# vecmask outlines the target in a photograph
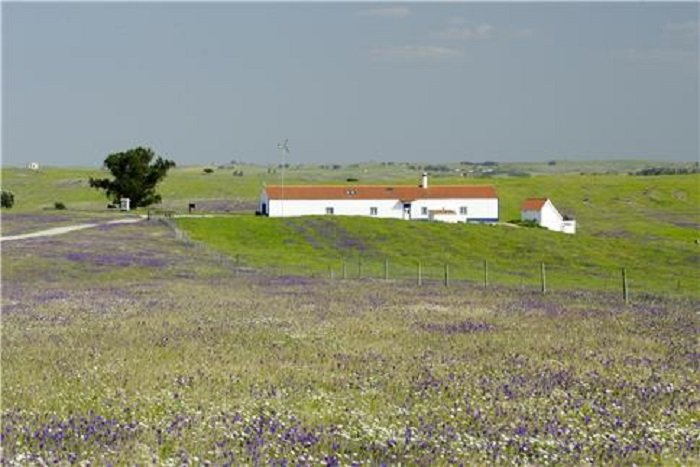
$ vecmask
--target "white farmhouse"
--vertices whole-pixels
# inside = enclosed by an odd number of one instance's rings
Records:
[[[499,202],[495,188],[491,186],[452,186],[442,185],[428,187],[428,175],[424,173],[421,186],[356,185],[347,186],[310,185],[298,186],[267,186],[263,188],[259,203],[258,212],[269,217],[286,217],[312,215],[332,215],[365,216],[411,220],[430,220],[448,222],[497,222],[499,218]]]
[[[522,203],[521,210],[521,221],[535,221],[537,224],[550,230],[571,234],[575,234],[576,228],[576,221],[562,216],[552,203],[548,198],[529,198]]]

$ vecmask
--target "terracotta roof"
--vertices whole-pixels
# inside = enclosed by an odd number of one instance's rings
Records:
[[[529,198],[522,203],[521,210],[535,211],[539,211],[544,205],[548,199],[546,198]]]
[[[416,186],[400,186],[370,185],[352,186],[292,185],[283,187],[278,185],[271,185],[264,188],[270,199],[293,199],[306,200],[329,199],[396,199],[408,202],[418,199],[444,199],[455,198],[462,199],[485,198],[497,198],[497,192],[493,186],[483,185],[479,186],[445,185],[440,185],[423,188]]]

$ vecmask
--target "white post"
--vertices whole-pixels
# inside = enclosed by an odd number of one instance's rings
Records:
[[[130,211],[130,198],[121,198],[120,201],[120,210],[123,211]]]

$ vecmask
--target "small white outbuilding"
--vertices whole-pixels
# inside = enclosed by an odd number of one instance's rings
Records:
[[[549,198],[529,198],[522,203],[521,210],[521,221],[534,221],[539,225],[550,230],[570,234],[575,234],[576,228],[576,221],[567,217],[561,215]]]

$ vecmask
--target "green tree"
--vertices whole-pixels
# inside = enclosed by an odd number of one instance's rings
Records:
[[[12,208],[15,202],[14,195],[11,191],[3,189],[2,188],[1,195],[1,207],[6,208]]]
[[[155,192],[155,187],[166,175],[169,169],[176,166],[174,161],[166,160],[159,156],[151,163],[155,156],[154,152],[149,148],[138,147],[124,152],[111,154],[104,160],[104,165],[113,175],[115,179],[96,179],[91,177],[89,181],[91,187],[104,190],[108,198],[112,199],[114,203],[119,203],[120,198],[129,198],[131,207],[147,206],[161,201],[161,196]]]

